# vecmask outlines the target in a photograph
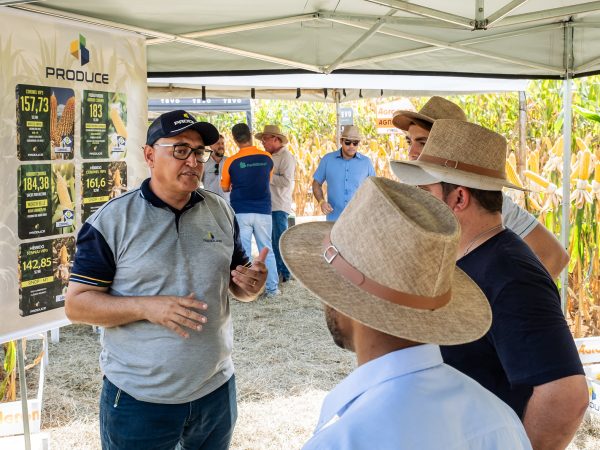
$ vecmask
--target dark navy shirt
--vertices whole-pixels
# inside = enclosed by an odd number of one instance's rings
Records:
[[[504,230],[459,260],[456,265],[467,273],[480,287],[490,302],[493,318],[491,328],[485,336],[474,342],[462,345],[441,347],[444,361],[474,379],[507,403],[523,419],[524,409],[536,386],[570,376],[584,373],[573,339],[561,309],[559,293],[549,274],[527,245],[512,231]]]
[[[231,188],[230,203],[236,214],[245,213],[267,214],[271,216],[271,202],[270,181],[274,164],[271,156],[268,152],[261,150],[254,146],[241,148],[239,152],[226,160],[223,166],[221,184],[224,192]]]

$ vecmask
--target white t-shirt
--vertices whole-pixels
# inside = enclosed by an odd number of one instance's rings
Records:
[[[538,222],[534,216],[516,204],[510,197],[503,193],[503,200],[502,213],[503,223],[505,227],[511,230],[522,238],[524,238],[537,226]]]

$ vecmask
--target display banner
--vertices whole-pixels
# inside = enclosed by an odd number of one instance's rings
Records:
[[[146,60],[144,38],[137,35],[38,15],[33,13],[0,8],[0,68],[0,154],[3,163],[0,167],[0,198],[3,206],[0,215],[0,342],[23,337],[68,323],[64,313],[65,295],[76,246],[76,235],[83,222],[109,200],[140,184],[148,175],[142,151],[147,125]]]
[[[392,122],[394,112],[400,110],[414,110],[413,106],[408,99],[404,99],[396,101],[377,105],[376,116],[377,134],[388,134],[401,133],[402,131],[394,126]]]

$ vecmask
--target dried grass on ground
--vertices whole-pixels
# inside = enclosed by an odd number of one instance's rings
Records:
[[[354,368],[353,355],[336,347],[332,342],[325,325],[320,303],[296,281],[284,284],[283,296],[248,304],[232,302],[235,332],[234,358],[238,391],[238,420],[232,445],[233,450],[254,450],[297,449],[309,438],[316,423],[324,395]],[[50,435],[52,448],[63,450],[100,449],[98,431],[98,401],[102,379],[98,367],[99,339],[89,326],[75,325],[61,329],[61,343],[50,345],[50,365],[47,372],[42,426]],[[587,420],[568,450],[600,450],[600,422]]]

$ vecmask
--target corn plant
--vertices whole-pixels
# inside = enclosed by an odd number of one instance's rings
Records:
[[[4,359],[1,367],[0,365],[0,402],[7,401],[14,401],[16,398],[16,341],[10,341],[3,344]]]

